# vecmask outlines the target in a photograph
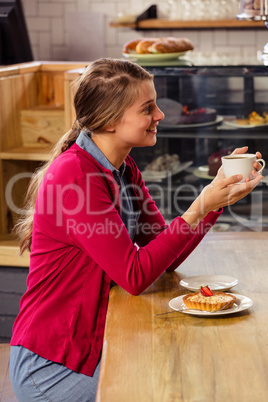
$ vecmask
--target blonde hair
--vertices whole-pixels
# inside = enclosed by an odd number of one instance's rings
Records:
[[[74,82],[74,103],[76,119],[72,127],[58,142],[53,149],[49,161],[42,166],[33,174],[28,187],[25,199],[24,212],[13,229],[20,241],[20,249],[21,255],[26,249],[31,250],[33,218],[36,200],[39,188],[47,170],[56,157],[68,149],[76,140],[81,130],[97,133],[104,132],[111,126],[120,120],[124,113],[135,101],[139,94],[139,83],[146,80],[153,80],[153,76],[143,68],[136,64],[128,61],[108,58],[103,58],[95,61],[88,66],[78,80]]]

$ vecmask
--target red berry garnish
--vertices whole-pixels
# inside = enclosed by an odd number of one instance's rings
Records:
[[[209,297],[213,295],[213,293],[208,286],[202,287],[201,285],[200,290],[201,294],[204,296]]]

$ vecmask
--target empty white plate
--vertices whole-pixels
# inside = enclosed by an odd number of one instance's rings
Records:
[[[199,291],[200,287],[203,286],[207,286],[212,290],[223,291],[228,290],[237,285],[238,284],[238,280],[236,278],[228,276],[220,275],[200,275],[202,276],[197,276],[187,277],[181,280],[180,283],[181,286],[191,291]]]

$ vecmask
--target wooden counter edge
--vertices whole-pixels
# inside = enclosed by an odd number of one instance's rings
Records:
[[[237,232],[229,231],[227,232],[210,232],[204,237],[203,241],[208,241],[215,240],[219,241],[226,240],[268,240],[268,232],[259,232],[251,231]]]

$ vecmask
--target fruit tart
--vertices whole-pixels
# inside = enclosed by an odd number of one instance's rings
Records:
[[[216,311],[223,310],[231,308],[236,300],[236,298],[234,295],[216,291],[211,291],[208,286],[200,287],[200,292],[197,292],[185,295],[183,298],[183,301],[187,308],[192,309],[215,312]]]

